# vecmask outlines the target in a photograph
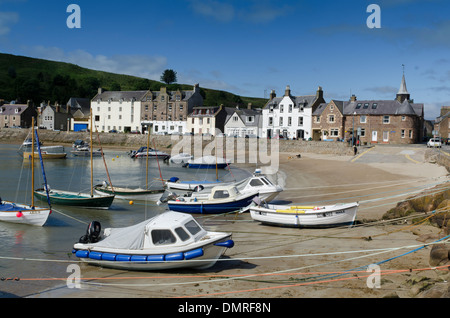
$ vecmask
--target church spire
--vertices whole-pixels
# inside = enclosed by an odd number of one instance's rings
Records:
[[[399,102],[404,103],[402,102],[406,100],[409,101],[410,99],[410,95],[407,89],[405,77],[404,70],[404,65],[402,65],[403,67],[403,75],[401,84],[399,92],[397,94],[397,98],[396,98]]]

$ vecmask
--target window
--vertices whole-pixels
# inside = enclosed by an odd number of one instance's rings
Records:
[[[273,125],[273,117],[269,117],[269,125]]]
[[[331,129],[330,132],[330,136],[333,137],[338,137],[339,135],[339,129]]]
[[[288,117],[288,126],[291,126],[292,124],[292,118],[290,117]]]
[[[390,116],[383,116],[383,124],[389,124],[390,122]]]
[[[335,121],[335,119],[334,115],[329,115],[329,121],[330,123],[334,123]]]
[[[190,237],[188,233],[186,233],[186,232],[183,228],[179,227],[175,229],[175,231],[179,238],[183,241],[185,241],[189,239]]]
[[[199,225],[193,220],[191,220],[184,225],[187,230],[192,234],[190,235],[194,235],[201,231],[201,229]]]
[[[361,103],[358,103],[356,107],[356,109],[360,109],[362,105]]]
[[[365,120],[367,120],[365,115],[361,115],[363,116],[360,116],[360,123],[366,123],[367,121]]]
[[[320,116],[316,116],[316,123],[320,123]]]
[[[361,137],[365,137],[366,136],[365,129],[366,128],[362,128],[360,131],[360,135]]]
[[[252,179],[250,182],[250,186],[255,187],[263,186],[264,185],[263,182],[262,182],[258,179]]]
[[[409,130],[409,138],[412,139],[413,137],[413,131],[411,130]]]
[[[280,105],[280,112],[283,113],[284,111],[284,105]]]
[[[214,199],[228,198],[229,196],[229,192],[226,190],[216,190],[213,196]]]
[[[330,110],[333,111],[334,109],[334,105],[330,105]]]
[[[293,106],[291,103],[289,106],[289,111],[288,109],[289,113],[292,113]]]
[[[172,244],[176,242],[176,238],[170,230],[153,230],[151,234],[153,244],[156,245],[165,245]]]
[[[236,122],[240,119],[239,118],[238,116],[234,116],[233,119],[234,122]]]
[[[280,117],[279,122],[279,126],[282,126],[283,124],[283,119],[284,118]]]
[[[96,123],[97,122],[100,121],[100,116],[96,115],[95,118]]]
[[[303,117],[299,117],[298,120],[298,124],[299,126],[303,126]]]
[[[378,104],[377,103],[373,103],[372,105],[372,109],[377,109]]]
[[[369,105],[369,103],[365,103],[363,107],[363,109],[368,109]]]
[[[403,128],[401,131],[401,138],[405,138],[405,131]]]
[[[406,116],[402,116],[402,121],[406,121]]]
[[[247,116],[247,122],[251,123],[254,122],[254,116]]]

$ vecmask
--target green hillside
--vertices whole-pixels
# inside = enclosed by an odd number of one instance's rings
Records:
[[[37,105],[43,101],[58,102],[64,105],[71,97],[88,98],[93,98],[96,94],[99,87],[109,90],[119,90],[126,91],[150,89],[157,92],[161,86],[167,86],[169,90],[192,90],[192,85],[176,84],[167,85],[157,81],[136,77],[86,69],[73,64],[45,60],[0,53],[0,98],[7,101],[16,100],[23,102],[31,100]],[[250,103],[257,107],[263,107],[267,100],[260,98],[245,97],[226,92],[201,87],[205,106],[213,106],[222,104],[226,106],[233,107],[238,104],[245,106]]]

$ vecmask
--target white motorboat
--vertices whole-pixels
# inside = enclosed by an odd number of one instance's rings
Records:
[[[128,155],[132,158],[142,158],[146,159],[147,158],[152,159],[152,158],[164,160],[170,157],[170,155],[162,151],[157,150],[149,147],[147,151],[147,147],[142,147],[136,151],[131,151]]]
[[[283,190],[281,186],[273,184],[266,175],[262,174],[260,169],[256,169],[252,176],[239,181],[220,181],[222,180],[210,181],[206,180],[200,181],[181,181],[177,178],[173,177],[166,182],[165,183],[166,188],[171,191],[187,191],[185,192],[193,191],[210,192],[213,187],[220,186],[236,186],[241,193],[258,192],[259,194],[259,198],[263,201],[270,202],[276,198]]]
[[[162,270],[178,268],[197,268],[202,269],[212,267],[226,250],[234,246],[231,233],[215,232],[207,231],[199,225],[191,215],[187,214],[168,211],[136,225],[124,228],[117,228],[105,229],[101,234],[101,225],[97,222],[91,223],[86,234],[74,245],[73,253],[83,261],[90,264],[113,268],[132,270]]]
[[[260,202],[255,202],[258,206],[250,206],[250,214],[253,220],[258,221],[264,224],[291,227],[311,227],[315,228],[353,225],[356,217],[357,209],[359,205],[358,203],[339,204],[324,206],[297,206],[275,205],[263,204]]]

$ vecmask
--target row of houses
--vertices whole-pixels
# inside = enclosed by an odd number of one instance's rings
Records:
[[[385,143],[408,144],[421,142],[426,133],[424,115],[424,104],[414,103],[407,89],[404,74],[399,91],[393,100],[359,100],[353,94],[348,101],[336,100],[325,101],[323,87],[318,87],[315,95],[294,96],[288,85],[283,95],[278,97],[275,91],[271,92],[269,99],[263,109],[255,108],[250,104],[245,107],[204,106],[199,84],[194,85],[192,90],[183,90],[169,91],[164,87],[157,91],[106,91],[101,88],[91,100],[87,99],[72,98],[64,105],[41,104],[37,109],[38,123],[42,128],[54,130],[72,130],[77,131],[90,129],[89,119],[91,110],[93,120],[97,129],[104,132],[128,132],[160,134],[215,134],[220,132],[228,136],[314,140],[353,141],[363,144]],[[33,116],[33,110],[25,111],[31,105],[2,105],[0,109],[0,127],[26,126],[26,117]],[[21,112],[25,112],[21,120],[16,118]]]

